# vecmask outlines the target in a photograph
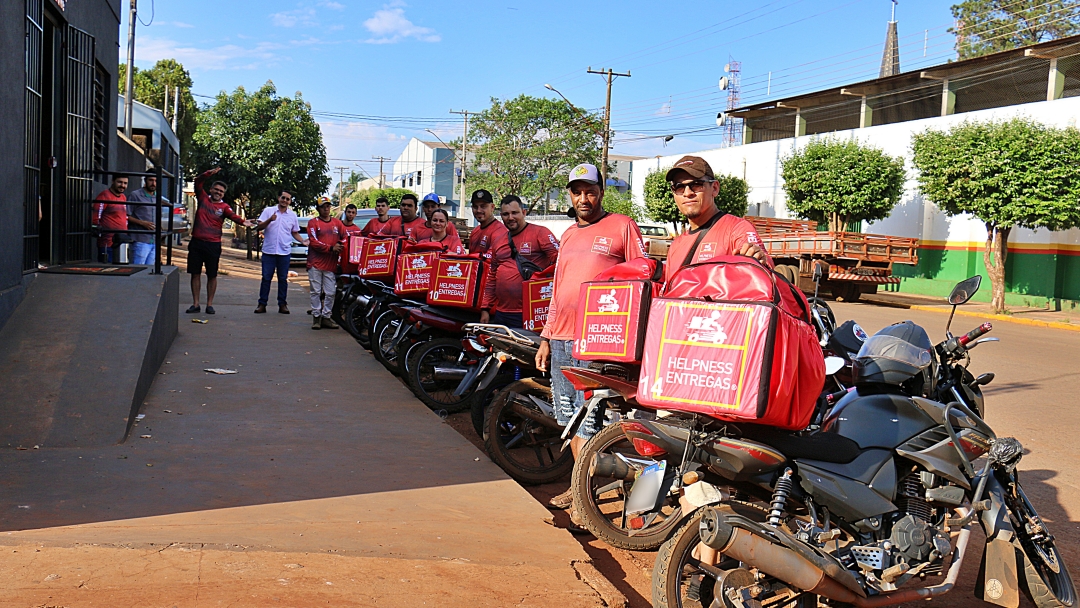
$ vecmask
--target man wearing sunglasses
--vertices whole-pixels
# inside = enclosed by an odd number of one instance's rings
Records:
[[[750,257],[772,269],[772,260],[761,245],[761,240],[753,225],[744,219],[720,211],[714,202],[720,187],[709,164],[702,158],[694,156],[684,156],[666,173],[666,178],[671,186],[676,204],[691,226],[689,232],[676,237],[671,244],[665,268],[665,283],[678,270],[684,266],[704,262],[716,256],[740,255]]]

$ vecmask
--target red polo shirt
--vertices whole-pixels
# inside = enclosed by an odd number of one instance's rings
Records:
[[[720,214],[720,216],[698,229],[679,235],[673,240],[668,253],[664,279],[666,283],[683,264],[702,230],[708,230],[690,259],[689,264],[701,263],[718,256],[736,255],[743,245],[748,244],[762,246],[761,240],[753,225],[745,219],[729,214]],[[774,267],[771,258],[766,252],[766,265],[770,268]]]
[[[486,256],[491,251],[497,237],[506,238],[508,231],[503,223],[497,220],[493,220],[486,226],[477,226],[471,231],[469,241],[469,253],[474,254],[481,254]]]
[[[499,235],[494,247],[490,250],[493,280],[487,282],[482,307],[508,313],[522,312],[523,280],[506,237]],[[506,236],[512,238],[520,258],[535,263],[543,269],[555,263],[559,253],[559,243],[549,229],[533,224],[527,224],[517,235],[512,236],[506,230]]]
[[[346,229],[340,220],[332,217],[325,221],[317,217],[309,219],[307,230],[309,239],[307,258],[307,269],[315,268],[319,270],[333,272],[337,270],[339,253],[332,250],[333,246],[344,240]]]
[[[115,195],[111,189],[106,189],[97,196],[92,207],[92,224],[102,229],[113,230],[128,230],[127,199],[125,194]],[[111,247],[116,241],[116,233],[101,233],[97,240],[98,248]]]
[[[404,236],[414,241],[418,242],[422,239],[430,236],[431,232],[425,225],[426,221],[421,216],[409,222],[403,222],[403,217],[397,216],[392,218],[380,228],[377,234],[387,236]]]

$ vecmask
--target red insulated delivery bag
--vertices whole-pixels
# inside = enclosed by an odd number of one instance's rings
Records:
[[[667,283],[663,296],[652,301],[640,375],[639,403],[657,408],[700,413],[722,420],[747,421],[792,430],[806,428],[825,381],[824,357],[808,315],[809,307],[801,291],[770,270],[743,256],[722,256],[705,263],[682,267]]]
[[[444,255],[437,261],[436,270],[427,298],[428,304],[432,305],[479,309],[490,269],[478,254],[456,255]]]
[[[529,280],[524,281],[523,286],[522,311],[524,329],[531,331],[538,332],[546,325],[548,311],[553,292],[553,276],[556,265],[552,264],[547,269],[534,273]]]
[[[583,360],[635,363],[641,360],[646,320],[652,298],[659,294],[663,267],[661,263],[649,258],[638,258],[612,267],[581,285],[579,305],[575,326],[574,357]]]
[[[358,275],[367,278],[390,277],[394,276],[396,254],[399,248],[400,238],[363,237],[353,236],[350,240],[350,262],[354,259],[353,255],[354,249],[357,253],[355,258],[358,269]]]
[[[394,292],[398,295],[404,295],[427,294],[430,289],[438,259],[444,247],[439,243],[408,243],[403,245],[397,257]]]

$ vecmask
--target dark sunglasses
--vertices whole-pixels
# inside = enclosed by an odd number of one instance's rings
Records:
[[[688,187],[695,193],[699,193],[703,191],[706,185],[706,184],[714,182],[716,180],[701,179],[682,182],[669,182],[671,188],[674,193],[682,193]]]

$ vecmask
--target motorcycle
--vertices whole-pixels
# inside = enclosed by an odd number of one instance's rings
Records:
[[[755,608],[765,605],[817,606],[821,602],[873,608],[941,596],[954,588],[968,554],[972,524],[979,522],[987,538],[974,591],[978,598],[1000,606],[1015,608],[1023,591],[1038,608],[1075,606],[1076,590],[1052,535],[1023,491],[1017,467],[1024,451],[1017,439],[998,436],[981,416],[982,389],[993,377],[972,378],[967,369],[972,348],[995,339],[981,337],[992,329],[989,322],[959,337],[946,330],[946,339],[934,346],[921,328],[907,321],[882,330],[868,340],[855,358],[856,384],[828,414],[819,432],[787,433],[745,425],[698,425],[693,421],[634,421],[623,428],[636,446],[652,453],[683,454],[682,458],[655,463],[642,470],[628,504],[646,509],[666,492],[678,492],[682,506],[694,513],[658,552],[653,575],[653,603],[655,607],[727,605],[736,608]],[[979,287],[979,276],[958,284],[948,299],[953,308],[969,300]]]
[[[535,356],[540,344],[540,334],[495,324],[469,324],[465,328],[468,333],[461,343],[476,360],[454,391],[459,394],[473,393],[472,411],[474,427],[484,440],[487,453],[510,477],[523,484],[540,484],[552,482],[567,475],[573,466],[572,452],[562,448],[559,436],[562,429],[556,421],[549,380],[541,377],[522,377],[528,374],[539,374],[535,368]]]
[[[402,319],[393,336],[390,348],[394,349],[399,374],[418,398],[433,410],[446,410],[449,414],[468,408],[472,393],[454,391],[467,369],[465,351],[460,338],[467,324],[478,319],[479,314],[474,311],[428,305],[416,306],[392,305],[391,307]]]

